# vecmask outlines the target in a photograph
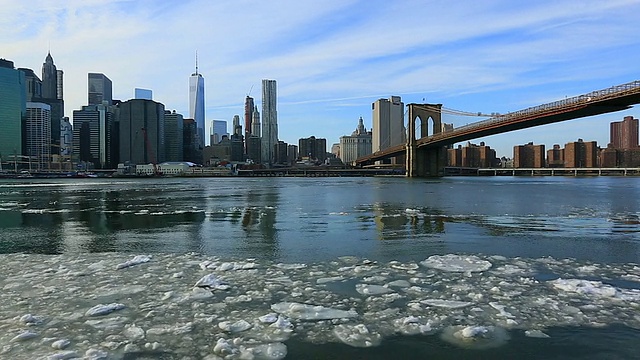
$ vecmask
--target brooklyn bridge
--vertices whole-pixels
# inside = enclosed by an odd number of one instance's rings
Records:
[[[443,130],[442,115],[447,110],[440,104],[408,104],[407,143],[389,147],[369,155],[357,159],[356,164],[362,166],[372,165],[383,160],[405,155],[406,175],[410,177],[425,177],[442,176],[446,165],[447,147],[455,143],[483,137],[542,125],[630,109],[632,105],[640,103],[640,80],[549,103],[505,114],[492,114],[489,119],[473,123],[453,129]],[[433,124],[429,135],[429,123]]]

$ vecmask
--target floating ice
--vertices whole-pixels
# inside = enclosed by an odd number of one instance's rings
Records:
[[[148,262],[151,260],[151,256],[145,255],[135,255],[134,258],[123,263],[116,265],[116,269],[122,269],[136,265]]]
[[[30,331],[25,331],[17,335],[10,340],[12,342],[19,342],[31,339],[37,337],[38,335],[37,333]]]
[[[395,331],[407,335],[411,335],[424,334],[428,333],[432,331],[431,323],[429,320],[425,323],[418,318],[414,316],[408,316],[408,317],[397,319],[394,322]]]
[[[53,354],[48,356],[46,360],[59,360],[74,359],[79,357],[79,356],[76,351],[67,350],[69,351],[64,351]]]
[[[283,263],[282,263],[275,264],[276,267],[281,269],[290,270],[294,270],[306,268],[307,266],[308,265],[299,263],[287,264]]]
[[[131,324],[129,325],[125,325],[124,329],[123,330],[123,335],[127,338],[132,341],[137,341],[145,338],[145,331],[141,328],[135,325],[136,324]]]
[[[382,338],[380,334],[370,331],[366,325],[362,324],[354,325],[346,324],[336,325],[333,331],[334,335],[341,341],[346,344],[355,347],[370,347],[379,345]]]
[[[318,320],[335,319],[356,317],[359,315],[353,310],[347,311],[320,306],[291,302],[283,302],[281,303],[271,305],[272,310],[294,319],[305,320]]]
[[[70,345],[70,341],[66,339],[60,339],[53,342],[52,341],[51,347],[55,349],[61,350],[65,348]]]
[[[100,316],[109,314],[115,311],[120,310],[125,308],[125,305],[118,303],[112,303],[110,304],[100,304],[93,307],[88,310],[85,314],[87,316]]]
[[[411,285],[408,281],[399,279],[401,280],[395,280],[388,283],[387,286],[403,288],[407,288],[411,286]]]
[[[455,272],[480,272],[488,270],[493,265],[488,261],[484,260],[472,255],[466,256],[450,254],[445,255],[434,255],[419,263],[424,266],[444,271]]]
[[[25,314],[20,318],[20,322],[30,325],[36,325],[42,322],[42,318],[35,316],[34,316],[31,314]]]
[[[362,284],[356,284],[355,287],[357,292],[364,295],[379,295],[388,293],[394,291],[386,287],[378,285]]]
[[[199,280],[198,280],[194,286],[195,287],[207,288],[211,289],[220,290],[227,290],[231,287],[227,283],[217,277],[213,274],[209,274],[204,276]]]
[[[534,330],[536,329],[532,330],[526,330],[525,332],[525,336],[535,338],[549,338],[550,336],[540,330]]]
[[[279,316],[278,315],[277,313],[270,313],[259,317],[259,321],[263,323],[269,323],[269,324],[273,323],[277,321]]]
[[[555,288],[567,292],[590,296],[597,298],[615,298],[628,301],[640,301],[640,290],[636,289],[623,289],[617,288],[599,281],[591,281],[579,279],[563,279],[559,278],[550,282]]]
[[[253,326],[251,324],[244,320],[239,320],[237,321],[232,323],[231,321],[224,321],[219,323],[218,326],[221,329],[228,332],[235,333],[244,331],[249,329]]]
[[[498,347],[506,344],[509,338],[508,333],[503,329],[499,327],[489,326],[450,326],[445,328],[441,335],[442,339],[455,345],[466,348],[475,349],[484,349]]]
[[[279,360],[285,358],[287,354],[287,348],[285,344],[281,343],[271,343],[259,345],[252,349],[252,353],[254,357],[253,360]]]
[[[454,309],[463,308],[471,305],[474,303],[468,302],[451,300],[435,299],[426,299],[420,301],[420,303],[431,306],[438,307]]]

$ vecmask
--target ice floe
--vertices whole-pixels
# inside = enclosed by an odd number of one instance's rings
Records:
[[[547,329],[559,326],[600,327],[617,323],[639,329],[638,302],[640,298],[640,285],[632,282],[640,272],[638,264],[601,264],[549,258],[532,259],[458,254],[432,256],[420,262],[379,262],[345,256],[326,263],[289,264],[253,259],[223,259],[195,254],[153,254],[153,261],[129,271],[122,271],[122,254],[47,255],[0,254],[0,303],[0,359],[37,359],[75,357],[91,359],[116,359],[163,354],[168,358],[235,359],[283,359],[287,353],[286,341],[292,338],[313,343],[341,342],[356,347],[378,346],[391,336],[439,336],[457,346],[478,349],[500,346],[508,341],[510,332],[519,331],[530,337],[545,338]]]
[[[136,265],[148,262],[151,260],[151,256],[145,255],[137,255],[132,259],[127,261],[116,265],[116,269],[122,269]]]

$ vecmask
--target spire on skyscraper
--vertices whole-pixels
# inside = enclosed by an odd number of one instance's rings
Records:
[[[197,49],[195,52],[195,73],[197,76],[198,72],[198,58]]]

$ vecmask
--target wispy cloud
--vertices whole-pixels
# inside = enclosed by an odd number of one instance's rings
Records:
[[[312,134],[327,138],[329,143],[352,131],[360,115],[370,121],[370,103],[377,98],[400,94],[406,102],[431,101],[470,111],[503,111],[534,105],[536,101],[593,90],[639,78],[636,64],[640,62],[640,40],[631,27],[640,20],[640,0],[515,2],[506,0],[472,1],[399,1],[329,0],[313,2],[286,0],[264,1],[147,1],[69,0],[63,2],[42,0],[18,1],[0,0],[0,56],[14,60],[17,66],[40,69],[50,43],[57,66],[65,71],[65,94],[68,113],[86,103],[86,72],[103,72],[114,81],[114,96],[125,99],[131,97],[134,87],[152,88],[156,99],[172,109],[187,113],[187,78],[193,71],[196,48],[206,83],[207,119],[229,119],[242,112],[243,99],[250,92],[259,101],[261,78],[278,79],[280,138],[293,143],[300,137]],[[587,126],[580,130],[600,137],[605,130],[592,130]],[[327,127],[327,123],[344,125]]]

